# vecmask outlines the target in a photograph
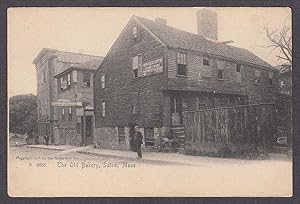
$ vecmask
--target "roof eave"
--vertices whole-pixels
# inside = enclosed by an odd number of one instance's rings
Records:
[[[43,48],[34,59],[32,62],[32,64],[36,64],[39,59],[44,55],[46,55],[44,54],[50,51],[56,52],[57,50],[56,49],[44,48]]]
[[[217,55],[209,53],[202,52],[197,50],[191,50],[193,49],[188,50],[183,48],[171,46],[170,45],[166,45],[167,48],[172,49],[178,49],[187,51],[191,51],[203,54],[204,55],[212,56],[213,57],[220,58],[232,61],[241,62],[239,63],[247,64],[251,66],[267,68],[268,69],[272,69],[277,70],[276,68],[271,65],[269,66],[265,66],[252,63],[240,60],[238,60],[231,58],[225,57],[221,55]]]

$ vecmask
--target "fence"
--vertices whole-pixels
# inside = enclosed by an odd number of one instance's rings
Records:
[[[275,108],[274,104],[253,104],[251,105],[245,105],[202,110],[198,111],[190,111],[184,112],[184,123],[186,134],[185,149],[188,150],[210,151],[211,150],[216,151],[223,147],[228,147],[233,151],[241,148],[252,147],[262,147],[264,151],[270,149],[275,127]]]

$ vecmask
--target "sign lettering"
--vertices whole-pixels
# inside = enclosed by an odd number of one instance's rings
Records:
[[[151,61],[143,63],[142,71],[142,75],[145,76],[147,76],[163,72],[163,60],[164,59],[161,58]]]

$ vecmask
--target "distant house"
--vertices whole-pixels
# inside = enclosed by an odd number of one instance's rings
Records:
[[[93,122],[93,92],[92,88],[93,82],[93,73],[102,61],[102,57],[87,55],[83,54],[66,52],[53,49],[43,48],[33,62],[36,66],[37,78],[37,92],[38,126],[38,134],[40,142],[44,142],[44,136],[47,135],[50,139],[50,144],[60,144],[77,145],[90,144],[92,140]]]
[[[136,16],[132,17],[115,42],[95,73],[94,82],[95,130],[95,143],[103,148],[118,149],[129,149],[129,132],[134,124],[138,124],[143,132],[146,147],[151,148],[158,145],[162,138],[168,136],[170,130],[180,130],[183,125],[183,112],[186,111],[246,104],[253,103],[269,103],[275,101],[275,95],[278,90],[278,71],[266,62],[247,50],[231,46],[225,43],[217,42],[217,18],[215,13],[207,10],[202,10],[197,13],[198,19],[198,35],[190,33],[168,26],[166,20],[158,19],[154,21]]]
[[[288,142],[290,146],[292,144],[291,140],[292,130],[292,67],[291,65],[283,64],[285,65],[276,66],[276,69],[280,70],[279,71],[279,92],[276,98],[277,121],[277,125],[278,129],[277,133],[277,137],[288,137]]]
[[[279,84],[280,90],[279,88],[280,93],[287,94],[292,94],[292,66],[287,64],[282,65],[276,66],[276,69],[280,70],[279,71]]]

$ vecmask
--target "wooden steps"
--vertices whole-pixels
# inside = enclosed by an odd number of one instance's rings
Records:
[[[182,151],[184,150],[185,142],[185,130],[183,126],[176,126],[172,127],[173,136],[176,141],[178,141],[177,151],[178,150]]]

